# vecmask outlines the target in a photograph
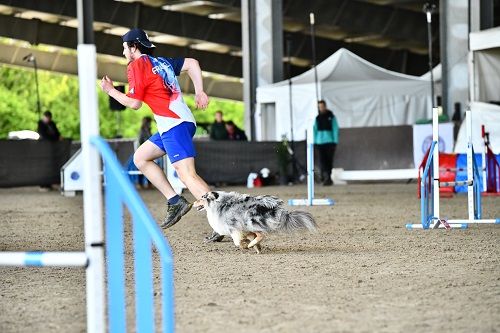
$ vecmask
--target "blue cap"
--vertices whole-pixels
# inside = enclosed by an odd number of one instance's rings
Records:
[[[134,28],[129,31],[124,35],[122,36],[122,40],[125,42],[137,42],[147,48],[155,48],[155,45],[151,43],[148,36],[142,29]]]

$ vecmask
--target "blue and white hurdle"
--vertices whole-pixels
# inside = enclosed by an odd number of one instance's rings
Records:
[[[126,318],[124,248],[123,204],[127,207],[132,216],[133,232],[134,256],[141,260],[134,260],[136,332],[155,332],[152,245],[159,251],[161,267],[161,310],[162,318],[161,331],[166,332],[174,332],[173,258],[171,249],[163,234],[125,174],[109,145],[99,135],[96,84],[97,71],[96,64],[96,49],[93,43],[93,0],[77,0],[79,25],[78,36],[79,40],[78,53],[80,128],[82,147],[84,192],[83,190],[85,248],[85,252],[0,252],[0,266],[69,267],[86,267],[86,286],[87,332],[95,333],[110,332],[127,332]],[[102,202],[101,157],[104,162],[106,234],[104,240]],[[106,249],[107,291],[105,286],[104,251]],[[107,302],[108,321],[105,320],[106,294]]]
[[[472,120],[470,108],[465,112],[465,116],[467,135],[467,181],[441,182],[439,176],[439,152],[438,143],[439,139],[438,114],[438,109],[433,107],[433,139],[427,160],[421,180],[421,224],[406,224],[407,230],[421,229],[458,228],[463,229],[467,228],[469,224],[500,224],[500,219],[482,219],[481,192],[480,171],[474,158],[474,150],[472,142]],[[446,187],[451,186],[467,186],[468,204],[468,219],[443,219],[440,214],[440,195],[439,190],[440,186]]]
[[[307,171],[307,199],[290,199],[287,203],[291,206],[299,206],[330,205],[334,205],[334,200],[326,198],[316,199],[314,196],[314,133],[313,129],[315,117],[312,117],[308,122],[306,137],[307,144],[306,145]],[[320,93],[316,62],[315,32],[315,16],[312,12],[309,14],[311,33],[312,60],[315,80],[315,107],[319,112],[318,103],[320,99]]]
[[[40,267],[87,267],[88,263],[88,258],[85,252],[40,252],[35,251],[31,252],[0,252],[0,266],[12,266],[21,267],[25,266]]]
[[[291,206],[317,206],[321,205],[325,206],[330,206],[335,204],[335,200],[328,198],[315,198],[314,181],[314,156],[313,129],[311,124],[309,131],[307,131],[306,155],[307,161],[307,198],[303,199],[289,199],[287,203]]]

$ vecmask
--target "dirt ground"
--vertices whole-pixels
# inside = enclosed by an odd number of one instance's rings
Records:
[[[492,332],[500,332],[500,225],[475,225],[466,230],[408,231],[404,228],[405,223],[419,221],[419,202],[416,198],[416,184],[364,184],[317,188],[317,197],[333,197],[336,201],[336,206],[304,208],[314,215],[320,228],[318,234],[272,235],[263,242],[263,254],[258,255],[251,251],[242,252],[229,241],[213,244],[203,244],[201,239],[211,231],[204,214],[192,210],[179,224],[166,232],[175,256],[176,326],[178,332]],[[85,332],[85,275],[82,269],[26,268],[0,268],[0,332]],[[53,250],[83,250],[82,196],[67,199],[56,192],[40,193],[37,188],[0,189],[0,251]],[[269,187],[257,189],[230,188],[253,194],[275,194],[284,199],[305,197],[305,186]],[[442,200],[443,217],[466,217],[466,196],[458,196]],[[157,191],[149,190],[140,193],[156,218],[163,216],[163,201]],[[500,217],[500,198],[484,198],[484,216]],[[128,299],[130,315],[133,310],[133,292]],[[126,271],[131,275],[132,263],[129,259]],[[129,331],[134,331],[133,320],[128,320]]]

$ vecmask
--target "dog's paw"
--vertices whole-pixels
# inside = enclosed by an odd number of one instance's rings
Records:
[[[193,205],[197,210],[198,211],[203,211],[205,208],[204,204],[204,200],[200,199],[201,200],[196,200],[193,204]]]
[[[249,246],[250,242],[248,239],[241,239],[239,245],[240,249],[248,249],[248,244]]]

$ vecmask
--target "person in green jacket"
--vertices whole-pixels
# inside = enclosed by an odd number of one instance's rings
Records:
[[[324,186],[328,186],[333,184],[331,177],[331,171],[333,167],[334,154],[338,143],[339,127],[335,116],[332,111],[328,110],[326,106],[326,102],[323,100],[318,101],[318,111],[319,111],[314,124],[314,143],[319,156],[321,175],[321,180]]]
[[[210,138],[213,140],[228,140],[228,135],[223,117],[223,113],[220,110],[215,112],[215,118],[214,122],[211,126],[210,133]]]

